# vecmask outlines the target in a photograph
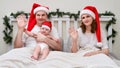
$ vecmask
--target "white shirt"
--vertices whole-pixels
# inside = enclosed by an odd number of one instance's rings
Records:
[[[81,48],[79,47],[84,48],[90,48],[96,50],[98,49],[97,45],[98,41],[97,43],[97,38],[95,33],[83,33],[81,28],[80,28],[76,31],[78,31],[78,37],[79,35],[78,39],[79,37],[78,42],[78,48]],[[104,48],[108,48],[107,40],[105,35],[104,32],[101,31],[101,40],[102,44],[101,48],[104,49]]]

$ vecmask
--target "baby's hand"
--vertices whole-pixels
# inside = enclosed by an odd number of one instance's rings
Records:
[[[37,38],[35,39],[39,42],[43,42],[46,38],[46,36],[40,33],[37,33]]]

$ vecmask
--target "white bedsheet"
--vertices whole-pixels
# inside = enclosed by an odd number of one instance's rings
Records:
[[[25,48],[20,48],[14,49],[5,54],[0,56],[0,68],[119,68],[112,59],[107,56],[103,54],[100,54],[89,57],[83,57],[82,54],[84,54],[80,52],[76,53],[69,53],[57,51],[51,51],[46,59],[44,60],[39,61],[31,59],[31,55],[33,51],[33,48],[23,47]]]

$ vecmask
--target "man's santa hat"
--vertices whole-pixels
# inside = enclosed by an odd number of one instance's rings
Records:
[[[87,6],[81,11],[80,15],[80,19],[81,18],[83,14],[88,14],[92,16],[96,21],[97,25],[96,32],[96,36],[98,41],[97,46],[101,47],[102,45],[101,41],[101,37],[100,24],[99,15],[97,9],[93,6]]]
[[[42,28],[46,28],[50,30],[52,29],[52,23],[50,21],[47,21],[43,22],[41,29]]]
[[[34,3],[32,7],[31,14],[30,12],[30,17],[28,22],[27,29],[29,31],[31,31],[33,27],[34,27],[36,23],[36,19],[35,16],[36,12],[41,11],[39,10],[45,11],[48,15],[49,11],[49,8],[44,6],[42,6],[36,3]]]

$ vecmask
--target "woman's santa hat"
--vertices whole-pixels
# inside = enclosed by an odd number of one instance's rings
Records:
[[[52,29],[52,23],[50,21],[47,21],[43,22],[41,29],[42,28],[46,28],[50,30]]]
[[[36,19],[35,16],[36,12],[41,11],[39,10],[45,11],[48,15],[49,11],[49,8],[45,6],[42,6],[36,3],[34,3],[32,7],[32,9],[30,15],[29,21],[27,26],[27,30],[30,31],[31,31],[33,27],[34,27],[36,23]]]
[[[92,16],[96,21],[97,24],[96,35],[98,41],[97,46],[101,47],[102,45],[101,41],[101,37],[100,24],[99,15],[97,9],[93,6],[87,6],[81,11],[80,15],[80,19],[81,18],[83,14],[88,14]]]

